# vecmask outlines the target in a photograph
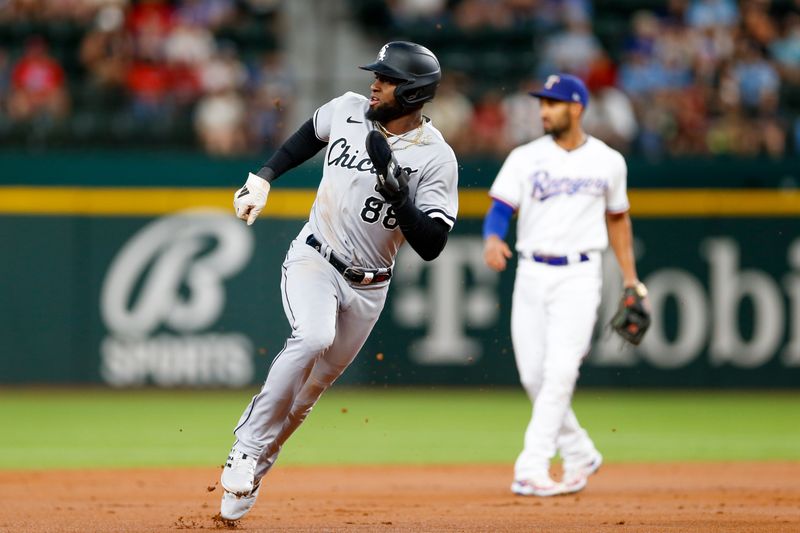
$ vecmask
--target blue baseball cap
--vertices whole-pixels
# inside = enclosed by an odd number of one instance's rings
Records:
[[[540,90],[529,92],[531,96],[567,102],[571,102],[580,103],[584,108],[588,105],[589,95],[588,91],[582,80],[575,76],[567,74],[555,74],[549,76]]]

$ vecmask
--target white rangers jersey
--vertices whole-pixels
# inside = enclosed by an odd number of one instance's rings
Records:
[[[516,250],[525,257],[535,253],[560,256],[602,250],[609,246],[604,214],[626,212],[629,207],[626,190],[627,167],[623,155],[590,135],[584,144],[570,151],[559,146],[549,134],[513,150],[503,164],[490,190],[490,196],[518,210]]]
[[[376,126],[364,116],[368,108],[368,98],[349,91],[320,107],[314,114],[313,121],[317,138],[328,143],[325,155],[323,174],[309,220],[310,227],[316,237],[329,245],[340,258],[352,265],[367,268],[392,267],[396,253],[405,240],[391,207],[376,190],[376,175],[365,148],[366,134]],[[455,222],[458,208],[457,161],[453,151],[430,121],[425,119],[422,126],[402,135],[389,137],[388,141],[398,162],[410,174],[409,195],[415,206],[430,217],[440,219],[452,228]]]

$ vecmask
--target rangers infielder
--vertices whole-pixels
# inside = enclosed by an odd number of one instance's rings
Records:
[[[580,491],[586,486],[587,478],[598,469],[603,459],[571,409],[571,399],[582,360],[589,350],[601,294],[601,253],[610,242],[622,271],[624,285],[646,295],[636,273],[626,190],[626,164],[622,155],[599,140],[585,134],[579,122],[588,102],[588,91],[581,80],[571,75],[550,75],[542,89],[529,94],[540,98],[540,114],[545,136],[514,149],[503,164],[491,188],[492,205],[484,221],[484,260],[491,269],[503,271],[512,253],[504,240],[512,214],[518,212],[516,247],[518,262],[511,312],[511,335],[520,379],[535,407],[524,437],[524,448],[516,462],[512,492],[522,495],[549,496]],[[556,483],[549,475],[550,462],[558,450],[563,458],[564,479]]]
[[[233,195],[237,215],[251,225],[264,207],[273,180],[326,147],[323,174],[308,221],[291,244],[282,268],[281,286],[284,311],[293,331],[279,354],[274,358],[262,390],[251,399],[234,431],[236,439],[221,476],[223,491],[221,517],[236,521],[250,510],[258,495],[262,479],[275,462],[283,444],[305,419],[318,399],[355,358],[373,328],[385,303],[396,252],[406,240],[424,260],[433,260],[442,251],[457,214],[457,163],[454,153],[431,122],[421,114],[423,104],[433,99],[441,77],[438,60],[428,49],[410,42],[391,42],[382,47],[375,62],[359,68],[374,72],[370,98],[349,92],[323,105],[276,153],[257,174],[250,174],[245,185]]]

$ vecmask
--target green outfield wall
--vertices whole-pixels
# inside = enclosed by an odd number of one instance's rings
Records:
[[[274,188],[266,214],[250,229],[233,217],[230,208],[232,192],[253,162],[216,160],[187,156],[106,154],[45,157],[0,154],[0,337],[0,383],[104,383],[116,386],[239,386],[260,382],[289,331],[281,306],[280,267],[288,244],[301,227],[313,197],[315,164],[283,178]],[[704,161],[703,178],[687,185],[687,162],[631,162],[631,198],[640,275],[650,289],[655,321],[644,343],[633,351],[603,328],[613,313],[621,286],[613,259],[605,258],[606,281],[596,343],[582,370],[581,383],[589,385],[711,387],[796,387],[800,386],[800,197],[792,186],[800,161],[764,164],[760,178],[752,164]],[[498,163],[470,162],[461,169],[460,218],[440,259],[425,264],[409,249],[400,253],[385,312],[360,356],[340,381],[363,384],[514,384],[518,382],[508,333],[513,271],[499,275],[482,266],[480,226],[488,201],[485,192]],[[679,187],[665,188],[661,180],[676,172]]]

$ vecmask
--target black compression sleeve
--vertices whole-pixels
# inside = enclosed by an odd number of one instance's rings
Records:
[[[420,210],[410,201],[406,201],[399,207],[395,206],[395,213],[402,232],[408,242],[423,260],[430,261],[437,258],[446,245],[449,229],[448,225],[439,219],[433,219]]]
[[[313,119],[309,119],[290,137],[280,147],[270,158],[258,172],[257,175],[270,182],[274,180],[287,171],[306,161],[318,153],[327,143],[318,139],[316,135],[313,123]]]

